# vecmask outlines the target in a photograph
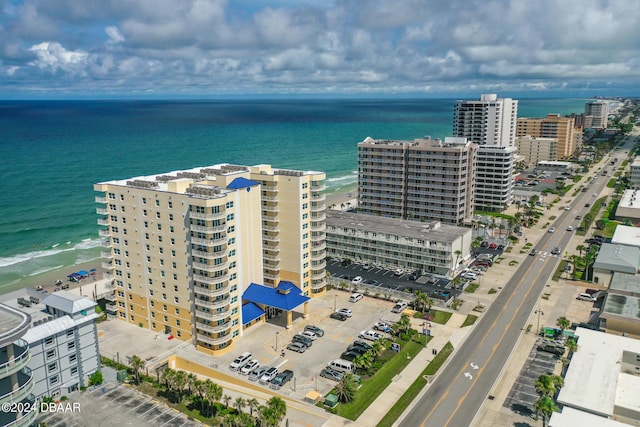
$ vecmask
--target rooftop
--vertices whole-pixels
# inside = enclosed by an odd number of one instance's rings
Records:
[[[449,225],[444,225],[437,221],[423,222],[407,220],[332,210],[326,211],[326,222],[328,226],[333,227],[359,230],[380,233],[383,235],[391,235],[414,239],[415,238],[430,241],[450,243],[470,232],[471,229]]]
[[[576,329],[575,335],[579,337],[578,341],[579,349],[573,355],[566,374],[564,385],[561,389],[557,401],[563,405],[606,417],[614,415],[614,409],[633,412],[640,410],[640,401],[636,399],[632,400],[624,396],[640,396],[640,376],[630,374],[621,370],[621,362],[624,351],[640,354],[640,340],[594,331],[580,327]]]
[[[287,281],[282,281],[274,288],[252,283],[246,289],[242,296],[243,301],[247,301],[287,311],[291,311],[300,305],[310,300],[310,298],[304,295],[301,290],[292,283]],[[257,312],[248,307],[247,315],[255,315]],[[245,324],[248,321],[243,318]],[[243,315],[245,313],[243,305]]]
[[[561,412],[554,412],[551,417],[548,424],[549,427],[583,427],[587,426],[592,427],[628,427],[630,424],[623,423],[607,418],[582,411],[569,407],[564,407]]]
[[[26,333],[31,324],[31,319],[29,315],[12,307],[8,306],[4,304],[0,304],[0,348],[4,347],[16,340]]]
[[[625,190],[618,204],[618,208],[636,209],[640,208],[640,194],[637,190],[633,189]]]
[[[640,247],[640,228],[636,227],[629,226],[623,225],[618,225],[615,231],[611,242],[617,244]]]
[[[609,286],[609,293],[619,293],[640,296],[640,276],[634,274],[615,272],[612,277],[611,282]]]
[[[637,272],[638,266],[640,263],[640,248],[616,244],[610,244],[606,243],[602,244],[596,260],[593,265],[593,268],[623,272],[633,274]]]
[[[615,316],[627,319],[640,320],[640,310],[637,309],[640,307],[640,297],[619,294],[609,293],[603,306],[599,317],[606,318]]]

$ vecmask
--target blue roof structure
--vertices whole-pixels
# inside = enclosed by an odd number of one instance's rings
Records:
[[[304,295],[301,290],[292,283],[287,281],[281,281],[277,287],[273,288],[253,283],[246,289],[242,297],[243,300],[288,311],[290,311],[311,299]]]
[[[255,304],[251,302],[243,305],[242,308],[242,318],[243,324],[247,324],[259,317],[264,315],[264,311],[259,307]]]
[[[240,189],[254,186],[261,185],[257,182],[246,178],[240,177],[233,179],[233,181],[227,186],[227,188],[232,189]]]

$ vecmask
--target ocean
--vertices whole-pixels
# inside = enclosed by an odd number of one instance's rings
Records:
[[[6,188],[0,194],[0,293],[9,289],[23,278],[96,259],[99,255],[93,183],[221,163],[254,164],[268,163],[276,167],[326,171],[328,192],[347,191],[356,187],[357,179],[357,143],[369,136],[376,139],[412,139],[427,136],[442,138],[451,135],[454,99],[319,99],[314,100],[99,101],[0,101],[0,180]],[[519,117],[542,117],[549,113],[582,113],[585,99],[519,99]]]

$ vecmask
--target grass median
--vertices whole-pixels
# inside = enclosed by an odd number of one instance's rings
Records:
[[[448,342],[443,348],[422,372],[421,374],[405,392],[391,409],[376,426],[379,427],[391,427],[393,424],[413,401],[427,384],[429,382],[423,377],[435,374],[453,351],[452,343]]]

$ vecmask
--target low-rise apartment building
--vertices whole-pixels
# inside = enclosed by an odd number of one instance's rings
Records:
[[[327,255],[336,258],[349,259],[364,263],[371,263],[394,267],[410,268],[429,273],[445,276],[451,273],[458,262],[469,256],[472,239],[472,229],[443,224],[437,221],[422,222],[375,216],[364,214],[330,210],[327,214]]]

